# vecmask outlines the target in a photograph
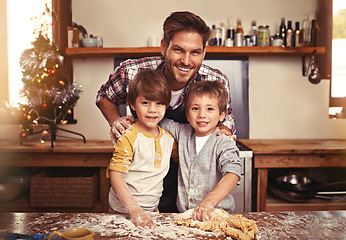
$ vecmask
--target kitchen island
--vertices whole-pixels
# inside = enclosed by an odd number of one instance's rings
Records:
[[[95,239],[203,239],[231,239],[226,236],[220,236],[214,233],[181,226],[176,226],[172,224],[172,220],[176,214],[157,214],[151,218],[157,224],[157,228],[152,230],[135,228],[131,222],[127,215],[114,214],[108,213],[0,213],[0,239],[6,233],[17,233],[33,235],[39,233],[44,234],[76,227],[83,227],[91,230],[95,232]],[[244,217],[254,220],[258,227],[259,233],[255,239],[297,239],[301,240],[310,239],[318,240],[339,239],[346,239],[346,211],[312,211],[310,212],[258,212],[242,213]]]

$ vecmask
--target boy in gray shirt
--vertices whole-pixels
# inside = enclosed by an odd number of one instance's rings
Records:
[[[195,82],[189,88],[184,99],[185,108],[187,119],[190,124],[180,124],[168,119],[163,119],[159,125],[171,133],[178,143],[179,164],[178,181],[177,209],[181,212],[194,208],[193,219],[201,221],[212,217],[212,213],[215,207],[222,208],[231,213],[235,207],[234,197],[230,194],[240,179],[241,171],[241,166],[239,156],[239,151],[233,139],[225,135],[216,136],[219,130],[217,128],[218,124],[223,121],[226,114],[228,94],[224,86],[217,81]]]

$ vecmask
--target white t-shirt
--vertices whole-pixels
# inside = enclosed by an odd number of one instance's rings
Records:
[[[170,105],[174,110],[174,108],[177,104],[180,96],[183,92],[184,88],[181,89],[177,91],[171,91],[171,98]]]
[[[201,137],[195,136],[196,138],[196,156],[200,151],[201,149],[204,145],[210,136],[212,134],[209,134],[209,135]]]

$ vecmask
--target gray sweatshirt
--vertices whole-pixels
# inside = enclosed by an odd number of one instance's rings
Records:
[[[180,124],[168,119],[163,119],[159,125],[171,133],[176,140],[178,144],[179,161],[178,180],[177,209],[181,212],[194,208],[204,199],[209,192],[213,190],[225,174],[229,172],[241,176],[241,165],[239,157],[239,151],[236,146],[235,141],[224,135],[217,136],[218,128],[212,133],[200,151],[196,156],[196,141],[195,132],[190,124]],[[230,194],[215,207],[222,208],[229,212],[234,211],[235,206],[234,197]]]

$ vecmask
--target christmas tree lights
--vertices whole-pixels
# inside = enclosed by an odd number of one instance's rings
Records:
[[[21,143],[31,135],[38,134],[45,136],[51,134],[52,148],[53,143],[56,139],[56,133],[59,129],[66,132],[75,133],[70,131],[59,128],[57,125],[66,123],[65,118],[67,114],[71,114],[71,109],[73,108],[80,97],[81,92],[81,88],[67,79],[63,72],[62,66],[63,64],[63,58],[59,52],[59,48],[52,43],[44,32],[47,29],[46,24],[41,23],[37,38],[32,44],[32,48],[24,50],[20,59],[20,64],[23,76],[22,81],[23,83],[22,96],[23,101],[20,105],[20,122],[22,126],[22,131],[20,135]],[[39,124],[44,124],[49,125],[47,129],[37,132],[33,132],[33,126]],[[84,142],[85,140],[83,135],[76,133],[75,134],[83,136]],[[41,141],[44,140],[42,136]],[[49,10],[46,6],[48,12]]]

